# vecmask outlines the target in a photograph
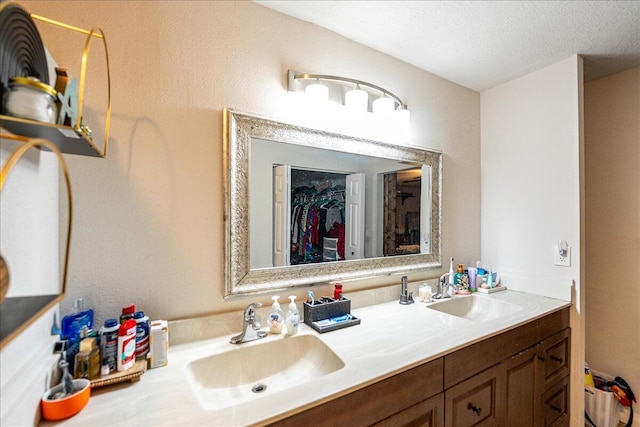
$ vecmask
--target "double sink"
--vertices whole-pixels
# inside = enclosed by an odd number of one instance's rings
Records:
[[[236,346],[231,345],[228,351],[193,360],[186,365],[186,373],[188,381],[200,405],[206,410],[218,410],[257,399],[299,386],[335,372],[345,367],[343,360],[315,334],[302,334],[288,337],[279,337],[273,340],[256,341]],[[428,305],[426,307],[443,315],[452,316],[476,322],[486,322],[516,313],[522,309],[518,305],[483,296],[472,295],[463,297],[457,297]]]

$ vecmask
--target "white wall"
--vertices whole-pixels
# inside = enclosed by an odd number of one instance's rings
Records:
[[[10,282],[7,297],[29,296],[60,293],[58,196],[59,192],[58,160],[53,153],[31,149],[20,158],[6,178],[0,198],[0,251],[9,268]],[[56,337],[52,337],[50,333],[57,304],[14,339],[4,345],[0,353],[0,426],[30,425],[37,422],[40,398],[47,388],[47,378],[55,358],[52,353]],[[23,143],[2,139],[0,143],[0,164],[4,166],[11,154]],[[66,233],[66,223],[62,232]],[[63,195],[66,201],[66,189]]]
[[[481,93],[482,161],[482,260],[500,272],[508,287],[515,289],[562,298],[569,300],[572,281],[579,278],[580,255],[579,120],[579,89],[577,56]],[[558,239],[565,239],[572,247],[572,267],[558,267],[553,264],[553,249]]]
[[[6,297],[28,296],[59,293],[59,269],[58,259],[51,259],[52,255],[57,257],[59,245],[58,228],[59,224],[58,205],[58,161],[55,154],[30,148],[21,158],[6,179],[0,199],[0,249],[10,270],[11,284]],[[0,143],[0,164],[4,165],[13,151],[23,143],[4,139]],[[63,196],[66,201],[66,190]]]
[[[572,425],[582,425],[584,403],[582,394],[583,378],[584,343],[582,336],[584,325],[584,299],[580,287],[582,272],[582,179],[582,59],[574,56],[566,60],[481,93],[482,174],[482,260],[500,273],[508,288],[575,301],[571,315],[572,337],[572,380],[571,413]],[[558,239],[564,239],[572,246],[571,267],[554,267],[553,248]]]
[[[633,69],[585,84],[585,142],[586,176],[586,304],[585,357],[591,368],[626,380],[637,395],[640,390],[640,304],[639,284],[636,278],[640,277],[640,179],[640,66]],[[635,404],[634,426],[640,426],[640,409]],[[624,414],[625,425],[629,417]]]

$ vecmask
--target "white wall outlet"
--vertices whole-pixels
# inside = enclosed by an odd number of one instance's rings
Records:
[[[560,246],[556,245],[554,247],[554,265],[558,266],[562,266],[571,267],[571,247],[567,245],[563,255],[562,253]]]

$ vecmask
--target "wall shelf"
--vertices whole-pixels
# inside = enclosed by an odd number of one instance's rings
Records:
[[[105,158],[107,154],[111,111],[111,84],[108,50],[105,35],[99,27],[89,30],[83,29],[38,15],[30,13],[30,18],[67,30],[87,35],[82,53],[77,102],[77,124],[66,126],[41,122],[0,114],[0,129],[4,131],[0,137],[28,142],[31,138],[45,139],[51,142],[63,153]],[[89,53],[91,42],[95,38],[101,40],[104,50],[106,69],[106,85],[107,101],[104,125],[104,140],[100,148],[95,142],[95,135],[89,137],[80,129],[83,122],[83,106]],[[36,148],[49,150],[47,146],[43,145]]]
[[[48,140],[57,146],[62,153],[83,155],[87,156],[104,158],[107,154],[101,149],[89,138],[80,131],[70,127],[45,123],[14,117],[4,115],[0,115],[0,128],[14,135],[15,139],[24,140],[28,138],[42,138]],[[10,138],[12,136],[5,135],[1,136]],[[47,147],[41,148],[47,150]]]

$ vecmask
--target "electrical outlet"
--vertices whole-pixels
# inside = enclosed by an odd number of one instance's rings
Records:
[[[555,245],[554,250],[554,265],[559,266],[563,266],[570,267],[571,265],[571,247],[567,245],[566,253],[563,255],[561,255],[560,250],[558,245]]]

